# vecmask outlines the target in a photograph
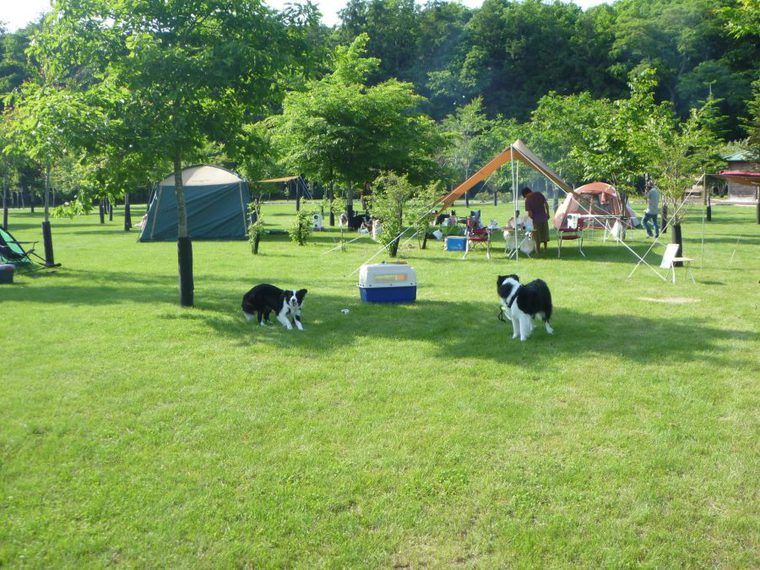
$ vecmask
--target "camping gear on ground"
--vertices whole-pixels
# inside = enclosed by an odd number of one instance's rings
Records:
[[[361,302],[388,303],[410,303],[416,301],[416,287],[417,283],[415,270],[406,264],[388,263],[366,264],[361,266],[359,276],[359,285]]]
[[[182,172],[182,180],[185,196],[189,237],[194,240],[211,239],[243,239],[247,238],[248,216],[247,208],[251,198],[248,184],[234,173],[216,166],[201,165],[185,168]],[[138,241],[173,241],[177,239],[177,207],[174,176],[173,174],[161,181],[148,209],[147,218],[144,223]]]
[[[676,256],[680,247],[679,243],[671,243],[667,245],[659,268],[672,270],[672,281],[675,285],[676,279],[676,274],[675,269],[678,263],[682,264],[686,269],[687,274],[691,279],[694,284],[695,281],[690,265],[693,260],[692,258]]]
[[[561,257],[561,254],[563,241],[578,241],[579,249],[580,254],[585,257],[582,247],[583,245],[583,234],[585,219],[579,219],[575,216],[570,216],[569,222],[567,226],[557,229],[558,245],[558,257]]]
[[[13,237],[9,232],[0,228],[0,264],[10,264],[19,269],[37,269],[60,266],[60,263],[48,265],[44,258],[35,253],[34,246],[37,242],[20,242]],[[32,243],[32,248],[25,250],[21,243]],[[36,262],[32,257],[40,260]]]
[[[11,264],[0,264],[0,284],[12,284],[15,270],[15,266]]]
[[[577,220],[582,219],[585,230],[598,229],[609,231],[616,220],[620,220],[624,217],[621,201],[614,186],[600,182],[594,182],[575,189],[572,194],[568,194],[563,202],[554,215],[554,225],[557,230],[568,229],[576,229]],[[629,228],[635,227],[637,223],[635,214],[631,208],[627,205],[626,223]]]
[[[312,229],[316,231],[323,231],[323,217],[321,213],[317,212],[312,215]]]
[[[480,221],[480,211],[472,212],[470,217],[466,219],[466,230],[465,234],[466,240],[466,248],[464,258],[472,250],[481,246],[485,247],[487,259],[490,259],[491,234],[491,230],[483,226]]]
[[[461,251],[463,252],[467,250],[467,237],[459,236],[447,236],[444,241],[444,249],[447,251]]]

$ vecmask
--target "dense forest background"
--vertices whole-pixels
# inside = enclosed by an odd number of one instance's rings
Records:
[[[281,112],[285,91],[304,89],[307,83],[332,73],[336,45],[347,45],[366,33],[364,56],[378,60],[364,80],[369,87],[395,79],[411,84],[418,109],[438,123],[445,134],[458,131],[460,143],[466,129],[504,139],[481,144],[481,156],[470,148],[466,168],[455,168],[448,175],[454,181],[486,158],[488,153],[509,143],[514,135],[537,139],[524,124],[540,122],[547,127],[551,102],[578,95],[577,101],[619,100],[630,96],[630,79],[643,70],[653,72],[652,88],[657,102],[667,102],[682,120],[711,97],[715,106],[712,128],[722,141],[740,141],[752,133],[753,82],[760,78],[760,43],[752,3],[727,0],[622,0],[584,10],[569,2],[529,0],[487,0],[475,10],[454,2],[432,1],[420,6],[412,0],[349,0],[336,27],[322,26],[314,5],[292,8],[313,22],[304,41],[309,60],[308,70],[290,78],[279,95],[273,95],[267,105],[250,114],[251,124]],[[42,25],[38,23],[13,33],[0,29],[0,92],[6,105],[25,82],[39,82],[44,70],[29,47]],[[273,145],[258,142],[258,163],[246,165],[252,174],[279,174],[284,167]],[[553,149],[541,139],[532,141],[555,164],[567,149]],[[225,160],[245,167],[244,160],[226,155]],[[218,153],[211,140],[202,154]],[[568,113],[566,102],[553,111]],[[456,167],[457,157],[452,155],[446,163]]]

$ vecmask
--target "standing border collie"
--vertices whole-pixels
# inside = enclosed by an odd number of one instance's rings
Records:
[[[513,330],[513,340],[519,336],[521,341],[526,341],[533,332],[533,318],[542,318],[548,334],[552,334],[553,330],[550,324],[552,312],[552,303],[551,296],[548,286],[543,280],[537,279],[522,286],[517,275],[497,276],[497,290],[501,300],[503,313],[511,319]]]
[[[255,312],[259,325],[263,326],[269,322],[270,312],[274,312],[279,322],[289,331],[293,328],[290,321],[291,316],[297,330],[304,330],[301,321],[301,312],[304,302],[304,298],[307,293],[307,288],[296,291],[290,290],[283,290],[271,284],[258,284],[244,295],[242,302],[242,309],[247,321],[253,320]]]

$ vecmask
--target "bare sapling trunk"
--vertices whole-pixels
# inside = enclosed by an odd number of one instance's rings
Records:
[[[55,266],[51,227],[49,219],[50,183],[50,174],[51,168],[49,164],[46,168],[44,195],[44,220],[42,223],[42,228],[45,257],[45,264],[49,266]]]
[[[193,266],[192,245],[188,230],[186,204],[182,176],[181,159],[180,155],[176,154],[174,160],[175,196],[176,195],[178,223],[177,229],[178,233],[178,259],[180,302],[180,306],[193,306],[194,297]]]
[[[3,216],[2,225],[3,229],[7,231],[8,227],[8,210],[9,190],[7,184],[7,178],[4,178],[3,189]]]
[[[671,236],[671,240],[673,244],[678,244],[678,249],[675,257],[683,257],[683,252],[682,229],[680,222],[678,220],[674,220],[673,229]],[[677,261],[672,264],[676,267],[681,267],[684,263]]]
[[[130,231],[132,227],[130,200],[129,193],[125,191],[124,202],[124,231]]]
[[[331,180],[329,188],[328,201],[329,199],[329,225],[334,228],[335,225],[335,218],[333,206],[334,194],[334,182]]]

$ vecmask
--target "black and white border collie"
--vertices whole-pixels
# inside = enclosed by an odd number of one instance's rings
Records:
[[[290,323],[291,317],[297,330],[304,330],[301,320],[301,312],[304,302],[304,298],[307,293],[307,288],[296,291],[290,290],[283,290],[271,284],[258,284],[244,295],[242,302],[242,309],[247,321],[253,320],[255,314],[261,326],[268,324],[270,312],[274,312],[278,320],[286,329],[290,330],[294,327]]]
[[[512,274],[507,276],[497,276],[497,283],[498,294],[501,300],[503,314],[511,319],[513,330],[513,340],[519,336],[521,341],[526,341],[533,332],[533,318],[542,318],[548,334],[552,334],[553,330],[550,324],[552,312],[552,303],[551,296],[548,286],[543,280],[537,279],[525,285],[521,285],[517,275]]]

